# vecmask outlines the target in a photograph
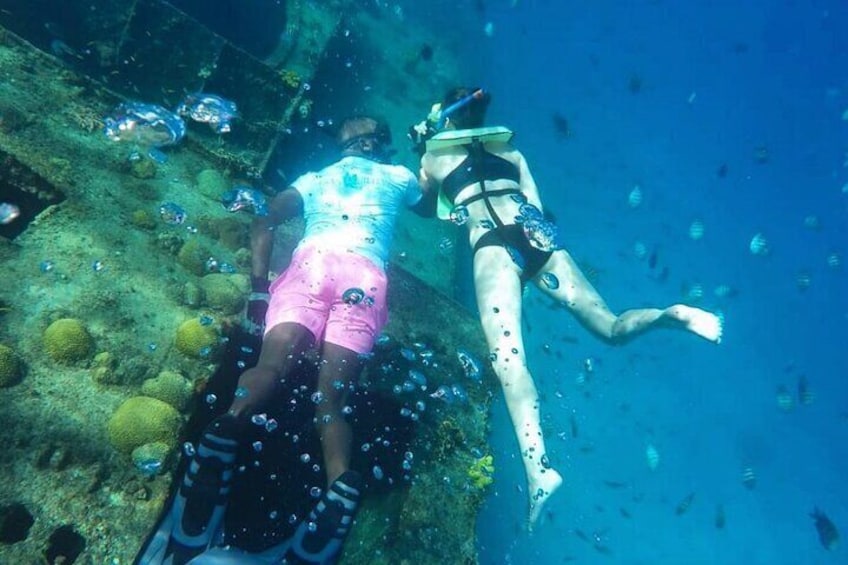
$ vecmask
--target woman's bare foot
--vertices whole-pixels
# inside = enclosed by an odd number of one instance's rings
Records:
[[[679,304],[667,308],[664,312],[666,319],[681,323],[683,328],[712,342],[717,344],[721,341],[723,330],[723,326],[721,318],[715,314],[701,309],[685,305]]]
[[[530,505],[530,511],[528,521],[528,529],[532,530],[542,513],[545,504],[552,494],[553,495],[561,485],[563,480],[560,474],[552,468],[548,468],[544,472],[539,474],[536,479],[531,481],[529,485]]]

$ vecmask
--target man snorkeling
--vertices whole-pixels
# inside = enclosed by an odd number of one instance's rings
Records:
[[[362,478],[350,468],[352,433],[343,413],[349,390],[361,372],[364,355],[370,352],[387,318],[387,283],[385,270],[396,219],[402,206],[420,208],[423,195],[416,177],[408,168],[389,164],[390,131],[384,121],[360,115],[343,121],[337,136],[342,158],[318,172],[306,173],[270,201],[267,216],[257,216],[252,225],[252,291],[247,313],[252,329],[264,335],[257,365],[241,374],[236,394],[227,412],[212,422],[204,431],[168,514],[137,560],[141,564],[279,563],[296,564],[335,564],[358,507]],[[320,356],[316,393],[316,425],[320,435],[327,486],[325,493],[289,541],[254,558],[240,551],[215,547],[232,482],[237,448],[247,426],[270,405],[286,400],[302,384],[298,371],[310,349],[317,349]],[[269,284],[269,271],[281,266],[271,264],[275,226],[300,214],[305,220],[305,231],[283,273]]]
[[[556,227],[544,216],[540,195],[523,154],[511,145],[512,132],[503,127],[483,127],[490,96],[482,89],[461,87],[450,90],[439,107],[435,107],[426,121],[412,128],[409,134],[422,150],[420,179],[423,187],[438,187],[438,216],[467,227],[469,242],[473,250],[473,274],[480,319],[491,354],[493,368],[501,384],[520,449],[528,483],[530,528],[535,524],[550,496],[561,486],[562,478],[549,461],[540,424],[539,397],[526,361],[521,322],[523,284],[535,283],[543,292],[566,307],[576,319],[592,333],[612,344],[621,344],[649,330],[662,327],[684,330],[718,344],[722,334],[722,321],[713,313],[681,304],[660,308],[629,309],[618,315],[612,313],[569,254],[556,244]]]

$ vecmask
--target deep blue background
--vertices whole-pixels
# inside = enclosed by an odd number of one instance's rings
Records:
[[[817,505],[848,532],[848,382],[846,265],[828,267],[829,253],[847,254],[848,124],[841,116],[848,107],[848,8],[844,2],[569,2],[510,0],[436,2],[403,4],[410,26],[422,22],[465,37],[461,53],[470,83],[488,87],[494,96],[489,120],[515,129],[517,145],[527,156],[547,207],[557,215],[563,244],[578,258],[599,270],[598,288],[614,310],[683,301],[685,287],[703,285],[702,307],[720,310],[726,318],[724,342],[718,348],[686,335],[658,332],[619,349],[602,345],[533,290],[525,300],[531,368],[543,398],[543,418],[552,461],[565,475],[565,486],[550,502],[550,514],[532,536],[520,528],[526,509],[523,472],[503,405],[495,407],[496,484],[479,525],[482,563],[614,562],[619,563],[847,563],[846,547],[829,553],[820,546],[809,512]],[[632,251],[635,241],[644,242],[670,274],[664,283]],[[748,242],[761,231],[773,250],[768,257],[751,255]],[[575,383],[584,358],[595,357],[599,367],[586,385]],[[795,389],[803,374],[816,396],[810,405],[799,405]],[[775,395],[782,384],[796,397],[790,411],[779,410]],[[568,119],[571,134],[559,140],[551,120],[556,111]],[[652,473],[643,453],[649,442],[658,448],[662,462]],[[704,239],[693,242],[686,233],[693,219],[704,221]],[[636,183],[642,187],[645,202],[634,210],[626,197]],[[719,300],[712,290],[722,283],[737,289],[738,296]],[[746,490],[740,477],[747,466],[756,474],[756,488]],[[597,537],[612,554],[602,555],[578,534]],[[678,517],[674,507],[690,493],[695,493],[689,511]],[[795,282],[800,271],[809,273],[812,285],[802,293]],[[714,527],[717,506],[725,508],[726,528]],[[819,231],[803,226],[808,214],[820,219]],[[578,423],[579,437],[570,438],[570,418]],[[767,163],[755,159],[758,147],[767,151]],[[632,76],[642,82],[638,93],[629,88]],[[610,488],[603,481],[625,482],[624,488]],[[488,21],[495,25],[491,38],[483,32]]]

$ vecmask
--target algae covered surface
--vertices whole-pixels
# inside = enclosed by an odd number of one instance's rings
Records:
[[[220,194],[238,183],[254,183],[275,152],[313,120],[299,114],[323,110],[320,93],[306,94],[302,84],[335,74],[322,69],[320,55],[350,34],[371,38],[379,16],[362,14],[340,26],[342,2],[309,12],[302,2],[291,3],[300,21],[320,21],[312,36],[276,54],[278,67],[253,58],[207,29],[195,35],[215,47],[219,67],[210,68],[204,56],[159,73],[130,68],[109,49],[115,39],[97,39],[100,72],[45,49],[25,29],[0,29],[0,185],[1,200],[22,202],[22,216],[0,236],[0,424],[5,432],[0,458],[0,563],[130,563],[162,509],[178,465],[181,444],[197,432],[190,424],[227,402],[211,394],[214,379],[234,381],[238,370],[219,371],[235,335],[248,289],[250,216],[226,212]],[[438,242],[457,235],[448,227],[402,218],[390,278],[391,320],[357,390],[363,421],[354,412],[356,465],[368,478],[366,496],[342,558],[343,563],[475,563],[474,522],[485,487],[470,471],[486,453],[487,411],[494,383],[489,374],[479,381],[466,377],[455,353],[461,347],[483,360],[487,354],[475,319],[441,293],[451,289],[453,259]],[[190,126],[187,140],[159,156],[128,159],[136,148],[109,140],[102,134],[103,118],[132,92],[160,105],[175,102],[171,90],[195,90],[205,85],[200,79],[256,95],[239,100],[244,112],[231,138],[211,135],[208,128]],[[368,80],[373,101],[399,127],[418,118],[422,100],[397,94],[397,70],[410,74],[409,49],[386,61]],[[302,515],[321,476],[281,457],[272,463],[291,469],[286,481],[265,481],[276,516]],[[156,15],[175,26],[187,17],[161,2],[133,2],[122,34],[138,33],[139,14]],[[296,222],[279,230],[279,248],[289,251],[300,231]],[[300,422],[313,465],[319,458],[308,415]],[[255,83],[234,85],[226,72],[227,60],[251,76]],[[257,524],[279,538],[291,531],[287,520],[275,524]],[[99,30],[113,30],[104,19],[126,17],[116,9],[100,13]],[[297,154],[274,164],[295,176]],[[453,69],[447,62],[441,72],[428,74],[446,83]],[[250,503],[251,491],[243,490],[233,512]],[[303,455],[300,447],[279,450],[285,457]],[[396,44],[405,33],[387,27]],[[176,205],[185,217],[178,222],[170,205]],[[267,76],[279,82],[263,91]],[[15,532],[9,523],[32,525]],[[438,387],[457,392],[446,399]],[[267,109],[272,96],[277,110]]]

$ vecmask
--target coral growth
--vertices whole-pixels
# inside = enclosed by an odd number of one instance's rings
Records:
[[[5,345],[0,344],[0,388],[11,386],[18,383],[21,379],[23,375],[23,368],[22,363],[13,349]]]
[[[162,442],[172,447],[176,444],[177,436],[182,420],[177,410],[170,405],[160,400],[145,396],[137,396],[126,400],[113,414],[108,423],[108,433],[111,444],[119,451],[130,454],[136,448],[149,443]]]
[[[211,323],[206,323],[207,317],[192,318],[182,323],[177,330],[175,344],[178,350],[185,355],[194,358],[211,358],[215,356],[220,343],[218,329]]]
[[[249,291],[249,281],[245,275],[214,273],[203,277],[200,282],[205,298],[205,302],[208,307],[226,314],[234,314],[240,311],[244,305],[246,297]]]
[[[196,184],[197,192],[210,199],[218,201],[223,193],[229,189],[229,183],[224,175],[214,169],[205,169],[196,175]]]
[[[296,71],[288,69],[279,70],[279,74],[284,85],[288,88],[293,90],[297,90],[301,84],[301,80],[300,76]]]
[[[94,347],[94,341],[84,326],[78,319],[64,318],[55,321],[44,331],[43,338],[44,349],[54,361],[63,364],[71,364],[89,357]]]
[[[163,401],[181,411],[185,408],[193,393],[193,388],[191,382],[184,378],[181,374],[171,371],[161,371],[156,378],[146,380],[142,385],[141,391],[145,395]]]
[[[91,369],[93,378],[95,382],[106,385],[113,384],[118,384],[119,379],[115,371],[116,359],[112,353],[104,351],[95,355],[93,360]]]
[[[482,490],[492,484],[494,471],[493,459],[493,455],[486,455],[475,460],[470,466],[467,471],[467,475],[470,480],[471,486],[478,490]]]
[[[206,269],[206,262],[212,254],[210,250],[204,246],[196,239],[189,239],[180,249],[177,255],[177,259],[178,263],[191,273],[198,276],[202,276]]]
[[[139,446],[132,451],[131,456],[134,466],[144,474],[150,476],[161,473],[167,468],[172,451],[171,447],[166,443],[157,441]]]

